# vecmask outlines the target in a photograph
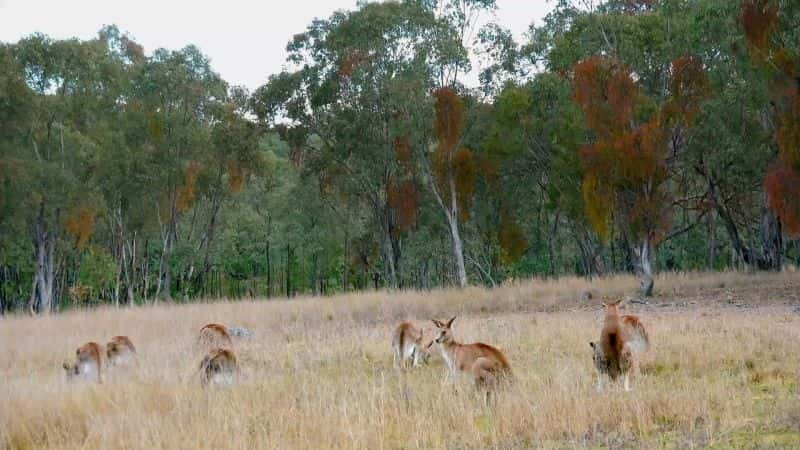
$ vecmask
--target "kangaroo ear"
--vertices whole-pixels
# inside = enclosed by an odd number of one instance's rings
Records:
[[[454,316],[447,322],[446,327],[446,328],[450,328],[452,324],[456,318],[458,316]]]
[[[435,319],[431,319],[431,320],[435,325],[438,328],[444,328],[444,324],[441,322]]]
[[[590,341],[589,343],[590,347],[594,349],[596,344],[594,343],[596,342]]]

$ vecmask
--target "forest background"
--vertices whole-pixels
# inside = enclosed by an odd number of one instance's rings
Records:
[[[800,259],[800,4],[786,0],[615,0],[600,3],[560,0],[541,24],[533,25],[521,43],[499,23],[482,20],[497,6],[493,0],[407,0],[367,4],[314,21],[287,44],[287,67],[253,92],[223,81],[198,47],[147,52],[117,26],[106,26],[92,40],[56,40],[39,33],[0,46],[0,311],[49,312],[84,305],[191,301],[195,299],[320,295],[370,289],[430,289],[443,286],[497,285],[511,279],[573,275],[592,277],[621,272],[637,273],[644,296],[652,293],[655,271],[778,270]],[[479,86],[466,85],[465,78],[477,68],[480,59]]]

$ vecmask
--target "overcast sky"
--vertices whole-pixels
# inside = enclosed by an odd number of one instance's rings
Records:
[[[209,2],[194,0],[0,0],[0,42],[14,42],[34,32],[42,32],[54,38],[92,38],[104,24],[115,24],[123,31],[127,31],[149,52],[159,47],[179,49],[190,43],[196,45],[211,59],[213,68],[229,83],[244,85],[252,90],[264,83],[269,75],[280,71],[285,61],[285,46],[294,34],[301,33],[314,17],[326,18],[336,9],[353,9],[357,0],[314,0],[266,1],[228,0]],[[504,26],[511,29],[520,40],[532,21],[539,22],[553,6],[553,0],[498,0],[497,20]]]

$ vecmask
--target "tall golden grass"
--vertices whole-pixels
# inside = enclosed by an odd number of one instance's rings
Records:
[[[597,300],[581,304],[580,293],[590,288],[600,298],[634,294],[637,282],[632,277],[618,276],[589,281],[581,279],[529,280],[489,290],[475,288],[421,292],[351,294],[331,298],[180,305],[70,312],[43,318],[15,316],[0,319],[0,448],[282,448],[454,448],[675,447],[799,447],[800,439],[800,316],[787,307],[746,308],[722,307],[642,309],[634,303],[628,310],[639,314],[649,329],[653,347],[629,394],[615,386],[598,394],[588,341],[598,337],[603,313]],[[392,368],[391,329],[403,318],[425,323],[425,319],[460,314],[454,325],[456,336],[466,342],[478,340],[496,345],[509,356],[517,382],[499,395],[494,406],[484,406],[467,381],[443,385],[444,365],[436,357],[429,366],[400,375]],[[228,389],[201,389],[194,373],[202,356],[194,345],[198,330],[209,321],[253,328],[255,339],[236,343],[242,369],[240,384]],[[117,333],[131,336],[140,354],[140,365],[129,373],[112,372],[103,385],[67,383],[60,365],[81,343],[91,340],[104,342]],[[747,275],[725,274],[665,274],[657,280],[657,295],[664,299],[711,298],[775,286],[800,286],[795,273]]]

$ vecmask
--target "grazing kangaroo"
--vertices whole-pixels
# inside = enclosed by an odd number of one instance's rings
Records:
[[[638,356],[649,348],[649,338],[645,328],[637,316],[631,315],[620,316],[619,311],[620,300],[612,302],[604,302],[606,313],[604,324],[599,342],[589,342],[593,352],[594,365],[598,371],[598,391],[603,389],[603,378],[606,374],[613,381],[623,375],[624,387],[626,391],[630,391],[629,377],[631,370],[638,367]]]
[[[198,369],[201,377],[201,384],[204,388],[209,385],[226,386],[232,385],[236,383],[238,379],[239,370],[237,358],[232,350],[219,348],[210,351],[202,360]]]
[[[214,323],[203,326],[200,332],[197,343],[207,349],[224,348],[232,348],[233,345],[229,330],[225,325]]]
[[[106,345],[106,354],[109,365],[116,366],[120,366],[129,365],[137,361],[137,351],[131,340],[126,336],[114,336]]]
[[[486,399],[488,403],[490,390],[503,380],[510,380],[513,376],[509,362],[501,350],[489,345],[482,343],[462,344],[456,341],[453,335],[451,326],[456,317],[454,317],[445,323],[435,319],[431,321],[437,326],[437,334],[434,340],[439,346],[442,355],[448,366],[448,380],[460,374],[467,374],[473,378],[478,389],[486,390]]]
[[[64,362],[62,365],[69,380],[76,379],[81,379],[95,381],[102,384],[102,360],[105,353],[102,345],[95,342],[89,342],[76,349],[76,360],[72,363]]]
[[[418,328],[408,322],[402,322],[396,329],[393,335],[392,345],[395,367],[403,369],[408,368],[408,364],[411,363],[412,367],[417,367],[422,363],[427,363],[430,356],[429,348],[432,341],[424,342],[424,328]]]

